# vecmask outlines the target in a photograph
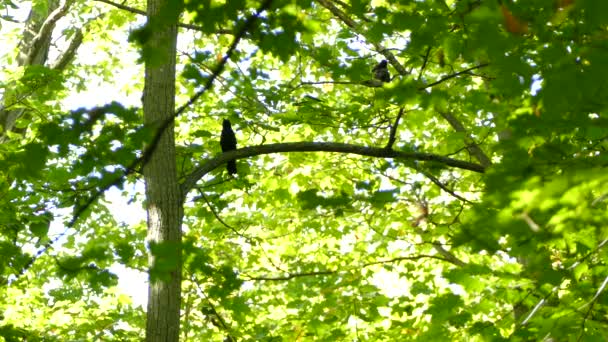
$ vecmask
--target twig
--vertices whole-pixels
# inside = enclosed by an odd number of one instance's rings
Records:
[[[218,328],[222,328],[226,332],[227,336],[225,341],[232,342],[236,341],[232,335],[230,327],[228,326],[223,318],[216,309],[214,304],[212,303],[210,299],[203,290],[200,285],[203,281],[196,281],[194,282],[202,295],[206,300],[212,312],[216,317],[219,324]],[[213,319],[206,312],[205,314],[208,318]],[[212,320],[212,324],[214,323]]]
[[[484,153],[477,143],[471,141],[466,147],[470,154],[474,156],[478,160],[480,164],[486,168],[490,167],[492,163],[488,156]],[[439,112],[440,115],[453,127],[455,131],[465,133],[467,137],[471,137],[470,136],[460,121],[450,113],[446,112]]]
[[[307,82],[309,81],[304,81],[300,83],[303,85],[313,85],[332,84],[358,84],[361,82],[345,81],[313,81]]]
[[[422,90],[423,90],[434,86],[444,82],[450,79],[469,72],[476,69],[488,66],[490,64],[488,63],[483,63],[455,73],[444,77],[437,81],[420,88],[417,89]]]
[[[199,189],[201,196],[217,220],[223,225],[231,230],[236,234],[248,240],[252,240],[247,236],[238,232],[235,228],[227,224],[219,215],[208,200],[206,196],[203,192],[203,191]]]
[[[549,293],[537,303],[533,309],[529,314],[520,324],[520,326],[527,324],[527,323],[543,305],[546,301],[553,293],[553,291],[552,291]]]
[[[572,265],[568,267],[569,270],[573,269],[583,262],[585,260],[596,253],[601,249],[608,243],[608,239],[604,239],[596,248],[585,255],[579,259],[575,261]]]
[[[402,107],[401,107],[393,125],[391,127],[389,135],[389,139],[387,144],[385,148],[392,151],[392,147],[396,139],[396,134],[398,125],[401,118],[404,112],[404,108]]]
[[[604,280],[600,287],[598,289],[595,295],[592,299],[590,303],[583,305],[583,308],[585,305],[589,305],[589,308],[586,313],[582,322],[581,323],[581,333],[577,341],[581,340],[584,334],[586,322],[589,317],[594,306],[597,301],[597,299],[599,296],[603,291],[608,283],[608,275]]]
[[[324,275],[329,275],[339,272],[336,270],[330,270],[326,271],[305,272],[299,273],[290,273],[285,276],[271,277],[249,277],[245,279],[252,281],[279,281],[288,280],[301,277],[313,276]]]
[[[355,269],[360,269],[380,264],[384,264],[397,262],[407,260],[418,260],[426,258],[436,259],[442,261],[449,261],[437,255],[430,255],[422,254],[418,255],[397,257],[391,259],[375,261],[352,267],[345,269],[344,268],[332,270],[319,271],[295,273],[289,273],[285,276],[269,277],[248,277],[245,279],[252,281],[279,281],[290,280],[296,278],[313,276],[326,275],[330,275]]]
[[[431,49],[431,47],[430,45],[427,49],[426,53],[424,57],[423,65],[422,65],[419,73],[418,80],[420,80],[422,76],[424,70],[427,64]]]
[[[462,201],[467,203],[472,204],[472,202],[457,194],[452,190],[448,188],[438,179],[429,173],[426,172],[422,170],[418,169],[417,171],[421,173],[426,177],[432,182],[446,192],[456,198]]]
[[[524,220],[528,225],[533,232],[539,232],[540,230],[540,226],[529,216],[527,212],[523,212],[520,216],[520,218]]]
[[[108,0],[94,0],[96,1],[108,4],[114,7],[130,12],[136,14],[142,15],[146,15],[146,11],[131,7]]]

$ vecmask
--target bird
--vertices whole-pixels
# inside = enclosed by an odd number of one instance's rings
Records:
[[[382,60],[381,62],[372,69],[374,79],[381,80],[379,81],[386,82],[390,82],[391,78],[390,79],[390,74],[388,70],[387,60]]]
[[[222,152],[226,152],[231,151],[236,149],[237,143],[236,137],[234,132],[228,119],[224,119],[222,125],[222,130],[220,139],[220,143]],[[233,175],[237,173],[236,160],[231,160],[227,162],[227,170],[229,174]]]

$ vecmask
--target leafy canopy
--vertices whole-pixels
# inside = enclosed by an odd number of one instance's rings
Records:
[[[608,2],[587,0],[473,1],[274,1],[245,34],[212,88],[177,118],[177,163],[182,181],[220,152],[219,137],[222,119],[231,119],[240,147],[283,142],[315,141],[374,147],[388,147],[400,152],[422,152],[478,164],[484,173],[451,167],[437,160],[386,158],[322,152],[267,154],[237,160],[239,175],[232,179],[219,167],[201,177],[185,198],[182,336],[189,341],[232,339],[259,341],[326,340],[525,340],[555,339],[602,340],[607,338],[606,195],[607,94]],[[117,221],[104,200],[89,202],[111,184],[119,185],[131,202],[142,203],[137,171],[122,179],[152,137],[153,127],[142,127],[140,111],[115,98],[103,98],[106,105],[87,109],[62,108],[60,98],[96,86],[88,80],[115,83],[121,70],[139,68],[120,57],[143,47],[150,26],[131,33],[131,46],[125,41],[137,14],[97,2],[76,1],[66,21],[69,25],[89,27],[85,42],[105,55],[97,65],[88,64],[82,48],[72,66],[61,73],[41,64],[3,71],[3,106],[26,109],[17,126],[25,133],[11,135],[0,149],[0,272],[3,315],[0,336],[12,340],[113,338],[138,341],[143,329],[143,311],[120,292],[112,264],[144,271],[146,258],[143,224],[128,226]],[[260,5],[254,1],[185,1],[179,50],[177,103],[184,103],[209,80],[244,22]],[[70,222],[62,207],[82,216],[55,248],[34,254],[54,237],[51,221]],[[384,84],[371,81],[371,67],[387,58],[393,80]],[[143,73],[127,86],[126,93],[138,93]],[[140,58],[153,58],[154,52],[143,49]],[[0,10],[17,4],[3,1]]]

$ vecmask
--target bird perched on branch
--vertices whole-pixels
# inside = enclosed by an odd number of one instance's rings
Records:
[[[372,69],[374,79],[381,80],[379,81],[386,82],[390,82],[391,78],[390,79],[390,74],[388,70],[388,64],[387,60],[382,60],[381,62]]]
[[[237,143],[236,137],[234,132],[228,119],[223,119],[223,126],[220,139],[220,143],[222,152],[227,152],[236,149]],[[229,174],[236,174],[237,172],[236,164],[236,160],[231,160],[227,162],[227,170]]]

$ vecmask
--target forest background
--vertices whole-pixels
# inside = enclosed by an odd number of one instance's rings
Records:
[[[94,340],[151,341],[397,341],[408,340],[501,341],[595,341],[608,339],[607,203],[608,91],[608,2],[591,0],[272,1],[216,1],[0,0],[1,49],[0,108],[0,335],[6,341],[90,341]],[[141,305],[122,284],[134,274],[148,274],[147,300]],[[223,119],[231,120],[239,149],[222,153],[219,142]],[[387,59],[390,82],[373,79],[372,67]],[[237,158],[237,175],[225,171],[225,162]],[[132,283],[131,293],[146,291]]]

